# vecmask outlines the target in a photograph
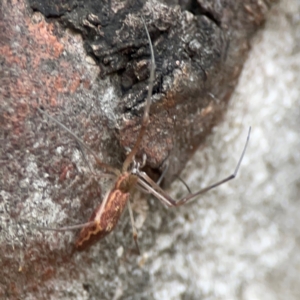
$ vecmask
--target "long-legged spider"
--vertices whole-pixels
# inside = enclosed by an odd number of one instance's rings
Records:
[[[97,164],[107,173],[117,177],[113,186],[106,195],[100,205],[93,212],[88,222],[83,224],[55,229],[49,230],[61,231],[77,229],[81,228],[80,234],[76,241],[75,246],[77,250],[84,250],[95,242],[108,234],[115,228],[122,213],[127,204],[133,229],[133,236],[138,250],[137,239],[137,233],[134,224],[133,215],[129,200],[131,191],[136,187],[139,187],[143,190],[153,195],[164,204],[169,207],[178,206],[185,204],[197,196],[206,192],[218,186],[235,178],[239,169],[247,147],[250,136],[251,128],[250,126],[246,142],[234,172],[229,176],[207,187],[202,189],[195,193],[191,193],[179,200],[175,200],[169,196],[166,192],[145,173],[141,169],[141,165],[135,162],[135,156],[138,151],[149,122],[149,115],[155,70],[155,64],[153,48],[150,36],[147,27],[143,18],[142,19],[149,43],[151,54],[151,65],[149,81],[148,93],[145,104],[141,125],[137,139],[134,146],[127,156],[124,162],[121,170],[115,168],[102,162],[98,157],[84,142],[58,121],[39,108],[38,110],[56,123],[74,137],[78,143],[84,147],[94,158]]]

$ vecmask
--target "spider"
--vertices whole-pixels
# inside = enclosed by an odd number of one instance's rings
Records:
[[[249,141],[251,130],[250,126],[246,141],[241,155],[234,171],[231,175],[194,193],[191,193],[181,199],[177,200],[172,198],[155,182],[144,172],[140,169],[144,166],[145,160],[142,164],[135,162],[135,156],[138,151],[149,122],[149,113],[155,73],[155,63],[153,47],[151,40],[145,21],[141,18],[146,32],[151,54],[151,63],[148,92],[140,128],[139,133],[134,146],[126,157],[121,170],[115,168],[102,162],[98,157],[83,141],[57,120],[52,117],[39,107],[38,111],[46,116],[57,124],[63,129],[73,136],[79,144],[85,148],[94,158],[97,164],[107,173],[115,176],[116,178],[113,186],[105,196],[102,202],[93,212],[88,222],[83,224],[55,229],[45,228],[42,229],[60,231],[81,229],[78,237],[75,243],[75,248],[80,251],[84,250],[114,230],[127,204],[132,226],[134,240],[139,253],[137,241],[137,232],[134,225],[133,215],[129,200],[132,190],[137,187],[154,196],[168,207],[179,206],[183,205],[200,195],[235,178],[239,169]]]

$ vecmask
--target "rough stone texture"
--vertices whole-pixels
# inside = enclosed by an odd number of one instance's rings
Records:
[[[128,216],[124,215],[117,229],[113,234],[85,253],[71,255],[74,232],[55,233],[31,230],[29,225],[46,225],[56,227],[85,221],[99,200],[105,185],[100,186],[92,176],[74,141],[64,132],[38,114],[33,108],[41,103],[81,137],[96,151],[102,149],[101,155],[117,166],[121,163],[122,152],[117,141],[111,138],[111,131],[116,125],[112,118],[102,118],[104,112],[115,113],[111,99],[120,93],[108,79],[98,80],[99,66],[91,64],[81,43],[81,36],[44,21],[43,16],[37,13],[30,18],[25,16],[26,9],[19,1],[10,15],[1,15],[0,20],[15,25],[11,27],[2,26],[5,39],[1,39],[1,52],[12,68],[1,70],[0,88],[6,102],[1,102],[1,173],[0,177],[1,255],[0,296],[5,299],[113,299],[173,299],[299,299],[298,279],[299,259],[298,225],[299,173],[299,122],[300,116],[299,93],[299,2],[290,0],[274,8],[266,28],[254,41],[254,47],[234,99],[223,122],[196,155],[186,171],[186,180],[193,190],[228,174],[233,169],[245,139],[248,125],[254,126],[251,142],[238,179],[206,195],[199,201],[176,210],[167,210],[153,199],[135,198],[138,226],[145,221],[139,232],[142,257],[136,257],[128,251],[133,246]],[[172,188],[172,195],[181,195],[186,192],[178,182]],[[106,105],[97,104],[101,97]],[[90,104],[85,103],[87,98],[92,99]]]

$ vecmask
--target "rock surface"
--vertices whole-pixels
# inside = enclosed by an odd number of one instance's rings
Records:
[[[101,155],[116,165],[120,164],[122,155],[118,142],[110,139],[114,122],[91,115],[83,99],[90,97],[96,104],[99,97],[107,100],[106,111],[111,112],[110,100],[118,93],[108,80],[98,82],[99,66],[82,62],[86,57],[81,35],[68,31],[57,38],[56,26],[46,22],[41,14],[36,13],[30,18],[23,18],[27,8],[19,3],[12,12],[18,23],[12,28],[20,34],[8,41],[1,38],[1,52],[14,68],[2,71],[0,90],[10,101],[1,103],[1,173],[0,177],[1,257],[0,294],[4,299],[24,298],[29,299],[249,299],[299,299],[299,244],[298,240],[299,182],[300,113],[299,92],[300,8],[297,0],[288,0],[273,8],[265,28],[254,38],[252,50],[225,118],[189,163],[183,177],[194,191],[232,172],[244,143],[249,125],[253,128],[250,144],[237,179],[205,195],[200,200],[178,209],[167,210],[156,200],[137,194],[133,200],[137,219],[142,257],[133,256],[129,250],[133,247],[129,218],[125,213],[115,232],[85,253],[72,253],[73,232],[56,233],[33,230],[32,225],[57,227],[86,221],[106,187],[93,178],[75,142],[53,124],[35,113],[33,107],[48,104],[64,124],[73,130],[96,150],[105,149]],[[185,194],[186,190],[176,181],[169,190],[174,197]],[[42,55],[29,62],[32,73],[28,73],[26,55],[30,50]],[[41,62],[45,69],[42,73],[34,73]],[[30,31],[32,39],[18,39]],[[112,149],[119,149],[115,154],[107,153]],[[57,59],[67,55],[65,62]],[[25,56],[15,56],[22,50]],[[11,46],[5,49],[5,41]],[[101,83],[103,91],[98,89]]]

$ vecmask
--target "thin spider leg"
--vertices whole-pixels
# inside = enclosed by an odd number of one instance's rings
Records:
[[[151,194],[154,196],[164,204],[170,207],[175,205],[172,204],[177,202],[171,198],[166,192],[151,179],[145,172],[137,171],[138,179],[138,188],[143,191],[144,189],[146,193]]]
[[[138,180],[136,187],[138,190],[146,194],[152,194],[154,193],[150,191],[148,187],[149,187],[149,184],[145,183],[145,182],[139,179]],[[138,174],[142,174],[141,173],[145,174],[145,178],[146,177],[148,177],[148,175],[146,175],[146,173],[142,172]],[[157,181],[155,184],[158,185]]]
[[[165,163],[165,167],[157,182],[156,181],[157,185],[160,185],[166,174],[169,168],[169,163],[167,160]]]
[[[175,206],[179,206],[183,205],[197,196],[205,193],[210,190],[227,182],[235,178],[239,169],[245,153],[247,148],[250,136],[251,130],[250,126],[248,133],[246,142],[243,150],[233,174],[195,193],[190,194],[185,197],[181,199],[176,201],[171,197],[160,187],[145,173],[138,170],[135,171],[139,178],[137,183],[140,185],[157,198],[164,204],[170,207]]]
[[[149,190],[145,188],[140,185],[137,185],[136,188],[140,191],[145,194],[150,194]]]
[[[129,199],[127,203],[127,204],[130,216],[131,223],[132,229],[133,237],[136,247],[138,255],[140,255],[140,251],[137,240],[138,236],[137,230],[136,230],[134,218],[131,206]]]
[[[39,226],[32,226],[33,228],[45,230],[52,231],[65,231],[81,229],[85,227],[87,227],[96,223],[95,221],[91,221],[84,223],[75,225],[67,226],[60,228],[51,228]],[[108,200],[108,196],[109,192],[107,192],[101,204],[99,212],[99,219],[100,219],[102,215]]]
[[[93,156],[99,166],[111,173],[115,174],[117,177],[120,173],[120,171],[119,170],[114,168],[109,165],[102,162],[94,152],[93,150],[92,150],[78,137],[69,129],[63,124],[57,120],[53,117],[43,110],[39,108],[37,108],[38,111],[43,114],[47,116],[47,117],[58,125],[67,132],[83,147]]]
[[[161,183],[167,172],[169,165],[169,163],[166,163],[166,166],[163,171],[159,178],[156,182],[156,184],[160,186]],[[139,180],[138,183],[136,187],[137,189],[146,194],[150,194],[150,191],[149,190],[147,185],[147,188],[146,188],[141,185],[139,185]],[[191,191],[188,188],[189,192]]]
[[[81,229],[87,226],[93,225],[96,222],[94,221],[84,223],[75,225],[62,227],[60,228],[51,228],[47,227],[39,226],[32,225],[31,227],[35,229],[37,229],[49,231],[57,231],[55,232],[69,231]]]
[[[192,192],[189,187],[186,183],[180,176],[176,176],[176,177],[186,188],[191,195],[192,193]]]
[[[155,71],[155,64],[154,53],[152,44],[149,32],[148,31],[146,24],[143,18],[141,17],[146,31],[149,44],[151,53],[151,66],[149,82],[148,93],[146,100],[143,117],[141,127],[135,144],[133,148],[126,158],[123,165],[122,171],[125,172],[127,171],[135,156],[138,150],[146,129],[149,123],[149,112],[151,103],[151,99],[153,88],[154,77]]]
[[[156,184],[160,186],[160,185],[166,174],[168,170],[169,166],[169,162],[167,160],[165,164],[166,165],[163,171],[158,180],[157,182],[156,180]],[[186,188],[191,195],[192,192],[189,187],[186,183],[180,176],[176,175],[176,177]]]

